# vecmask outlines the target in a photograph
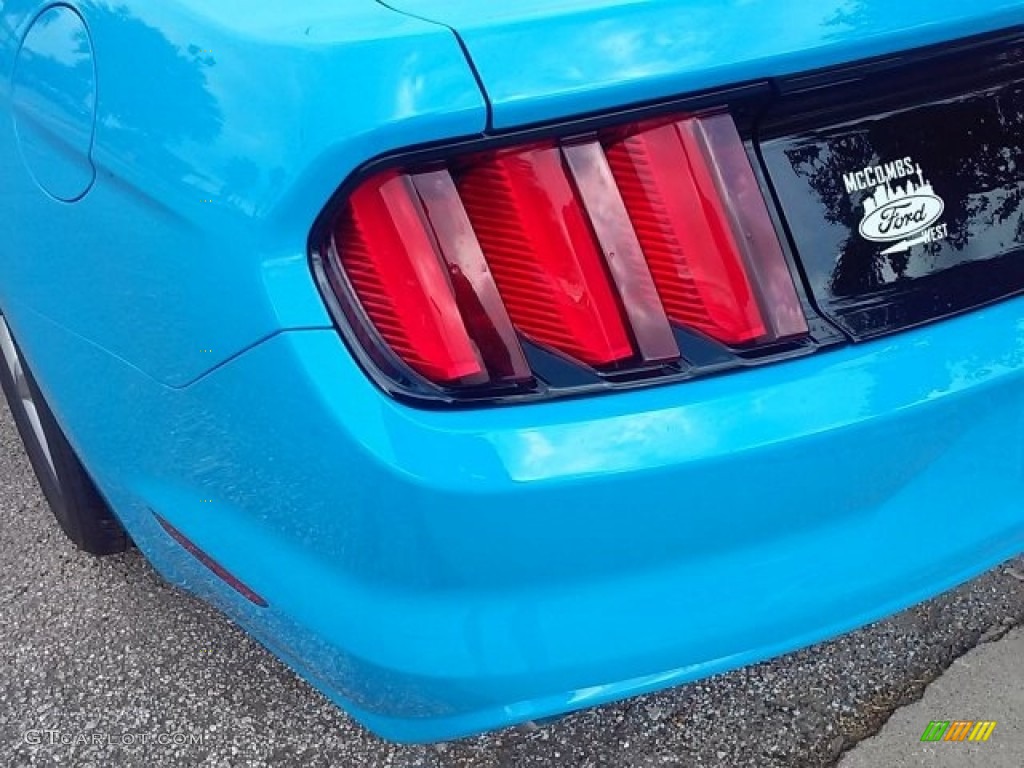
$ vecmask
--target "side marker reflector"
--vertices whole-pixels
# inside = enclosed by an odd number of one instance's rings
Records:
[[[260,607],[268,607],[267,601],[227,571],[176,528],[161,516],[154,513],[154,517],[167,534],[200,562],[231,587],[252,603]]]

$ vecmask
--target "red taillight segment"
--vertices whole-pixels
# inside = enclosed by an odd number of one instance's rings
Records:
[[[527,336],[590,365],[604,365],[631,357],[633,352],[605,266],[588,223],[563,166],[560,149],[550,146],[493,154],[470,166],[459,178],[459,189],[471,221],[514,324]]]
[[[673,325],[695,329],[725,344],[747,346],[807,334],[807,323],[757,181],[731,118],[725,112],[677,120],[635,125],[583,141],[552,142],[471,155],[442,166],[377,175],[358,187],[333,225],[332,282],[351,319],[363,328],[369,322],[392,353],[425,379],[448,388],[485,393],[497,385],[519,389],[536,385],[519,339],[523,337],[572,361],[610,373],[649,375],[681,357]],[[382,347],[365,331],[356,335],[361,346]],[[396,381],[409,375],[385,373]]]
[[[485,370],[458,311],[454,295],[426,226],[409,177],[390,173],[361,186],[353,194],[339,224],[337,235],[340,262],[364,310],[384,340],[406,363],[429,379],[442,382],[479,378]]]
[[[700,330],[726,343],[746,343],[764,336],[766,328],[728,219],[716,190],[704,155],[691,137],[692,119],[646,129],[608,147],[609,161],[669,316],[674,322]]]

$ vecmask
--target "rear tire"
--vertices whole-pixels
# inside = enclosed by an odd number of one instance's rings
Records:
[[[128,545],[128,537],[77,457],[43,397],[3,315],[0,315],[0,382],[19,433],[41,488],[60,527],[70,540],[84,551],[97,555],[104,555],[124,551]]]

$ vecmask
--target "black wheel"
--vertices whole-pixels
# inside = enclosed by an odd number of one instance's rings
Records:
[[[0,314],[0,355],[3,359],[0,369],[0,382],[16,425],[42,490],[60,526],[69,539],[86,552],[101,555],[124,551],[129,543],[126,533],[109,509],[71,447],[45,401],[12,335],[4,317]]]

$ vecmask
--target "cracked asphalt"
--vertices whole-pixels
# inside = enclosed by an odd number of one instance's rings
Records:
[[[922,699],[896,712],[888,721],[879,734],[862,742],[843,758],[839,768],[959,768],[967,766],[984,766],[988,768],[1020,768],[1024,763],[1024,674],[1024,630],[1016,628],[998,642],[981,644],[954,662],[953,666],[927,689]],[[964,741],[921,741],[925,726],[934,721],[949,722],[954,737],[963,731],[954,729],[953,721],[993,724],[985,727],[988,737],[983,741],[970,742],[980,725],[967,726]]]
[[[527,766],[645,768],[659,766],[833,767],[846,750],[879,730],[896,708],[920,698],[927,684],[973,647],[996,640],[1024,619],[1024,560],[1012,561],[944,596],[835,641],[699,683],[578,714],[536,731],[510,730],[460,742],[424,747],[401,747],[382,742],[361,729],[227,620],[196,600],[164,584],[136,551],[99,560],[76,551],[63,539],[39,491],[5,406],[0,411],[0,766],[258,766],[440,768]]]

